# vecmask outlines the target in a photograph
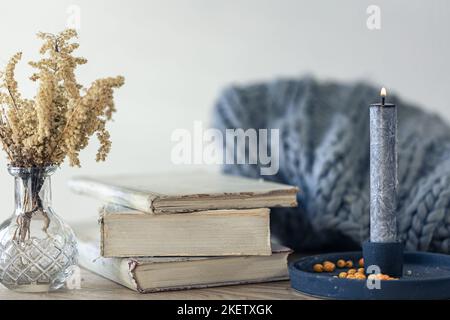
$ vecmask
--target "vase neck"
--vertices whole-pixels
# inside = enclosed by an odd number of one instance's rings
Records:
[[[42,168],[14,168],[14,171],[10,168],[9,172],[14,176],[15,194],[15,213],[18,215],[27,213],[31,215],[34,213],[41,211],[49,211],[47,210],[51,205],[51,180],[50,175],[54,172],[46,167]]]

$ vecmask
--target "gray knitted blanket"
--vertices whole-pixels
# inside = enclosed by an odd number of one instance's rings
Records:
[[[329,82],[320,82],[309,77],[298,80],[283,80],[240,87],[233,86],[225,90],[214,107],[213,126],[223,131],[227,128],[278,128],[280,132],[280,169],[276,175],[262,178],[298,186],[301,190],[298,196],[299,208],[277,208],[272,210],[271,221],[272,233],[284,244],[297,250],[346,250],[356,248],[369,237],[369,134],[368,105],[378,99],[380,89],[363,83],[344,84]],[[439,117],[424,112],[391,94],[388,100],[398,105],[398,182],[398,223],[399,233],[407,249],[450,252],[450,129]],[[251,177],[260,177],[259,165],[223,165],[223,172]]]

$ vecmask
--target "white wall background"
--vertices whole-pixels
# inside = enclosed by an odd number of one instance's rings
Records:
[[[135,173],[170,169],[171,132],[176,128],[192,128],[194,119],[208,121],[212,104],[222,87],[234,82],[245,82],[312,73],[319,77],[343,80],[368,79],[383,85],[430,110],[439,113],[450,121],[450,0],[421,1],[403,0],[340,0],[317,1],[293,0],[243,0],[239,1],[197,0],[162,0],[158,1],[138,0],[121,1],[103,0],[55,0],[21,1],[2,1],[0,16],[0,63],[2,67],[13,53],[21,49],[24,53],[24,61],[35,59],[39,44],[34,35],[37,31],[58,32],[64,28],[69,17],[67,10],[73,4],[81,9],[80,49],[79,54],[88,58],[89,63],[79,69],[79,78],[86,84],[99,77],[122,74],[126,77],[126,85],[116,93],[118,113],[110,126],[113,142],[112,152],[106,163],[96,163],[94,159],[96,146],[95,142],[82,153],[82,169],[74,169],[65,165],[54,177],[54,207],[69,222],[88,217],[95,218],[98,203],[70,193],[66,186],[67,179],[75,174]],[[3,156],[0,165],[0,218],[4,219],[12,213],[13,181],[6,171],[6,161]],[[371,31],[366,28],[366,9],[371,3],[381,6],[381,31]],[[31,86],[26,76],[31,70],[23,62],[18,69],[21,90],[33,97],[35,88]]]

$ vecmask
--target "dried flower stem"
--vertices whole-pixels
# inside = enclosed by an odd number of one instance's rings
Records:
[[[10,86],[7,86],[7,90],[9,95],[10,96],[12,101],[12,105],[17,112],[18,108],[16,104],[14,96],[13,96],[9,87]]]
[[[66,123],[61,133],[55,140],[56,142],[54,146],[49,153],[51,158],[53,156],[56,149],[58,148],[59,144],[62,140],[62,138],[66,132],[68,127],[68,125],[71,121],[74,115],[80,104],[81,103],[77,103],[76,107],[74,109],[70,114]]]

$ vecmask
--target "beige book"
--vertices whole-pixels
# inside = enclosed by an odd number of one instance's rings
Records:
[[[216,209],[230,209],[276,207],[292,207],[297,205],[296,196],[299,188],[292,186],[260,180],[200,171],[145,175],[133,175],[101,177],[80,177],[71,179],[68,184],[72,190],[78,193],[97,198],[105,202],[118,204],[148,213],[175,213]]]
[[[271,255],[269,209],[211,210],[180,214],[149,215],[139,211],[113,205],[108,205],[101,210],[100,220],[101,248],[101,255],[105,257],[154,256],[214,256],[237,255]]]
[[[101,258],[97,230],[87,229],[84,225],[78,227],[74,228],[78,238],[79,245],[79,262],[80,266],[131,289],[143,293],[196,288],[275,281],[288,279],[287,258],[291,250],[274,244],[273,254],[269,256],[240,256],[218,257],[154,257],[132,258]],[[91,230],[90,234],[85,230]]]

